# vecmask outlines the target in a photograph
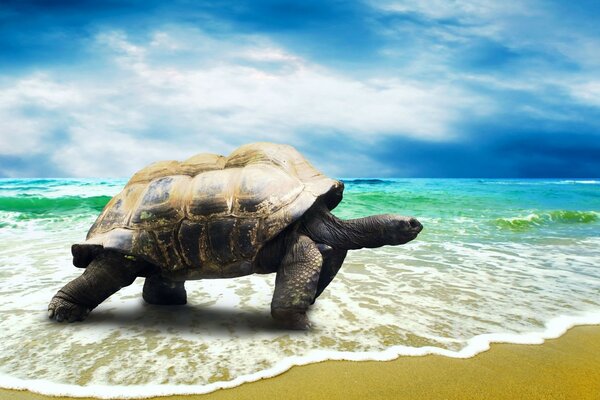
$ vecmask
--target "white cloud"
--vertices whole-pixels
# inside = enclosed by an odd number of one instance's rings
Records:
[[[600,108],[600,80],[592,80],[584,83],[577,84],[571,85],[571,95],[576,99],[588,105],[592,105]]]
[[[371,5],[382,10],[405,13],[416,13],[421,14],[433,19],[446,19],[451,18],[458,19],[462,21],[479,21],[483,18],[505,14],[512,14],[529,9],[528,5],[524,2],[500,2],[493,0],[462,0],[458,1],[438,0],[418,1],[420,0],[397,0],[383,1],[379,0],[371,2]]]
[[[78,89],[71,86],[54,82],[44,75],[36,74],[11,84],[5,85],[0,92],[0,145],[0,154],[7,155],[28,155],[43,152],[43,143],[64,120],[60,115],[63,109],[70,109],[81,106],[85,102],[85,98],[79,93]]]
[[[463,44],[483,39],[498,43],[516,52],[523,51],[554,56],[555,60],[562,59],[575,63],[583,68],[596,68],[600,66],[600,39],[596,34],[595,28],[590,29],[581,18],[572,16],[580,7],[571,7],[566,3],[550,3],[537,0],[530,0],[518,2],[504,2],[493,0],[431,0],[427,1],[411,0],[375,0],[370,3],[372,7],[385,13],[415,15],[422,17],[420,40],[425,40],[429,37],[446,44]],[[398,23],[386,25],[381,29],[390,35],[402,35],[406,22],[400,19]],[[389,51],[393,53],[393,49],[385,49],[384,54]]]
[[[452,123],[461,111],[474,105],[474,96],[450,85],[403,80],[398,78],[359,81],[327,70],[273,46],[241,47],[235,52],[229,50],[225,61],[202,69],[183,69],[167,65],[157,65],[145,60],[146,49],[128,44],[122,37],[116,38],[106,42],[126,55],[118,59],[122,68],[129,71],[128,80],[130,86],[143,87],[143,100],[149,105],[159,103],[201,128],[211,127],[223,132],[253,135],[259,132],[288,135],[299,129],[334,129],[362,137],[374,134],[397,134],[435,140],[452,136]],[[233,57],[258,62],[258,65],[231,62]],[[279,64],[262,66],[260,62]]]
[[[260,38],[251,37],[235,46],[229,41],[220,43],[201,34],[171,34],[167,31],[154,33],[147,43],[132,43],[122,32],[107,32],[98,36],[96,50],[112,68],[108,71],[84,71],[79,75],[35,75],[1,85],[0,116],[5,122],[0,127],[0,151],[6,154],[22,154],[36,149],[43,151],[50,131],[62,130],[67,137],[67,141],[55,145],[50,158],[58,165],[77,176],[127,176],[145,164],[160,159],[182,159],[200,151],[228,152],[240,143],[259,140],[269,140],[302,145],[307,131],[314,139],[321,132],[341,132],[351,140],[368,142],[385,135],[399,135],[435,141],[448,139],[454,135],[453,125],[468,109],[472,114],[485,109],[483,100],[450,84],[412,81],[399,78],[357,80],[309,62]],[[198,42],[197,59],[179,64],[167,55],[189,47]],[[32,107],[40,108],[41,114],[25,112]]]
[[[71,141],[65,144],[53,153],[51,159],[55,164],[60,166],[66,171],[76,171],[77,176],[90,177],[99,177],[106,176],[108,170],[112,176],[129,176],[134,171],[151,162],[166,158],[173,159],[184,159],[190,156],[189,148],[162,140],[140,138],[112,130],[92,130],[88,127],[78,127],[71,130]]]
[[[18,155],[35,153],[38,147],[43,140],[46,127],[43,121],[33,120],[23,117],[14,115],[6,110],[0,110],[0,119],[2,121],[2,132],[0,135],[0,155]]]

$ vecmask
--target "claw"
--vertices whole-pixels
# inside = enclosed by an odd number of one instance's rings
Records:
[[[288,329],[297,330],[308,330],[312,328],[313,326],[311,322],[307,320],[305,321],[295,321],[287,326]]]
[[[48,308],[48,316],[50,319],[54,319],[58,322],[68,321],[69,322],[81,321],[85,319],[91,310],[90,308],[83,305],[68,300],[59,296],[55,296],[51,301]]]

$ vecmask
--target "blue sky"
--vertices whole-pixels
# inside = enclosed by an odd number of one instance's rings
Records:
[[[0,177],[54,177],[64,176],[125,177],[150,162],[163,159],[183,159],[201,151],[226,154],[244,142],[273,141],[293,144],[324,172],[337,177],[395,176],[404,177],[599,177],[600,165],[600,5],[599,1],[366,1],[358,2],[324,1],[283,2],[269,1],[112,1],[99,2],[83,1],[4,1],[0,3]]]

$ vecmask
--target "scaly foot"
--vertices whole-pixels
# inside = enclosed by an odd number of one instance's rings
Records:
[[[54,319],[58,322],[67,321],[69,322],[82,321],[87,317],[91,309],[86,306],[73,302],[62,297],[57,293],[52,299],[48,306],[48,316],[50,319]]]
[[[273,317],[282,327],[286,329],[299,330],[309,330],[312,326],[305,312],[300,312],[295,310],[279,309],[273,309],[271,313]]]

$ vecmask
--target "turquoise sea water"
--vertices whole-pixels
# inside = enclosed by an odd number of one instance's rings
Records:
[[[87,230],[109,199],[120,190],[127,180],[57,179],[0,179],[0,365],[0,386],[25,388],[56,394],[140,397],[160,394],[204,392],[279,373],[291,365],[327,359],[387,359],[402,355],[437,353],[455,357],[468,357],[485,350],[490,341],[538,343],[545,337],[557,336],[573,324],[600,322],[600,180],[382,179],[347,179],[344,200],[334,212],[343,219],[381,213],[394,213],[418,217],[425,227],[417,239],[407,245],[350,252],[339,275],[310,311],[316,328],[308,332],[283,332],[274,327],[268,313],[275,275],[187,282],[189,305],[176,308],[148,306],[141,299],[142,278],[98,307],[85,322],[67,325],[49,322],[44,314],[49,300],[58,289],[81,272],[71,265],[69,245],[84,238]]]

